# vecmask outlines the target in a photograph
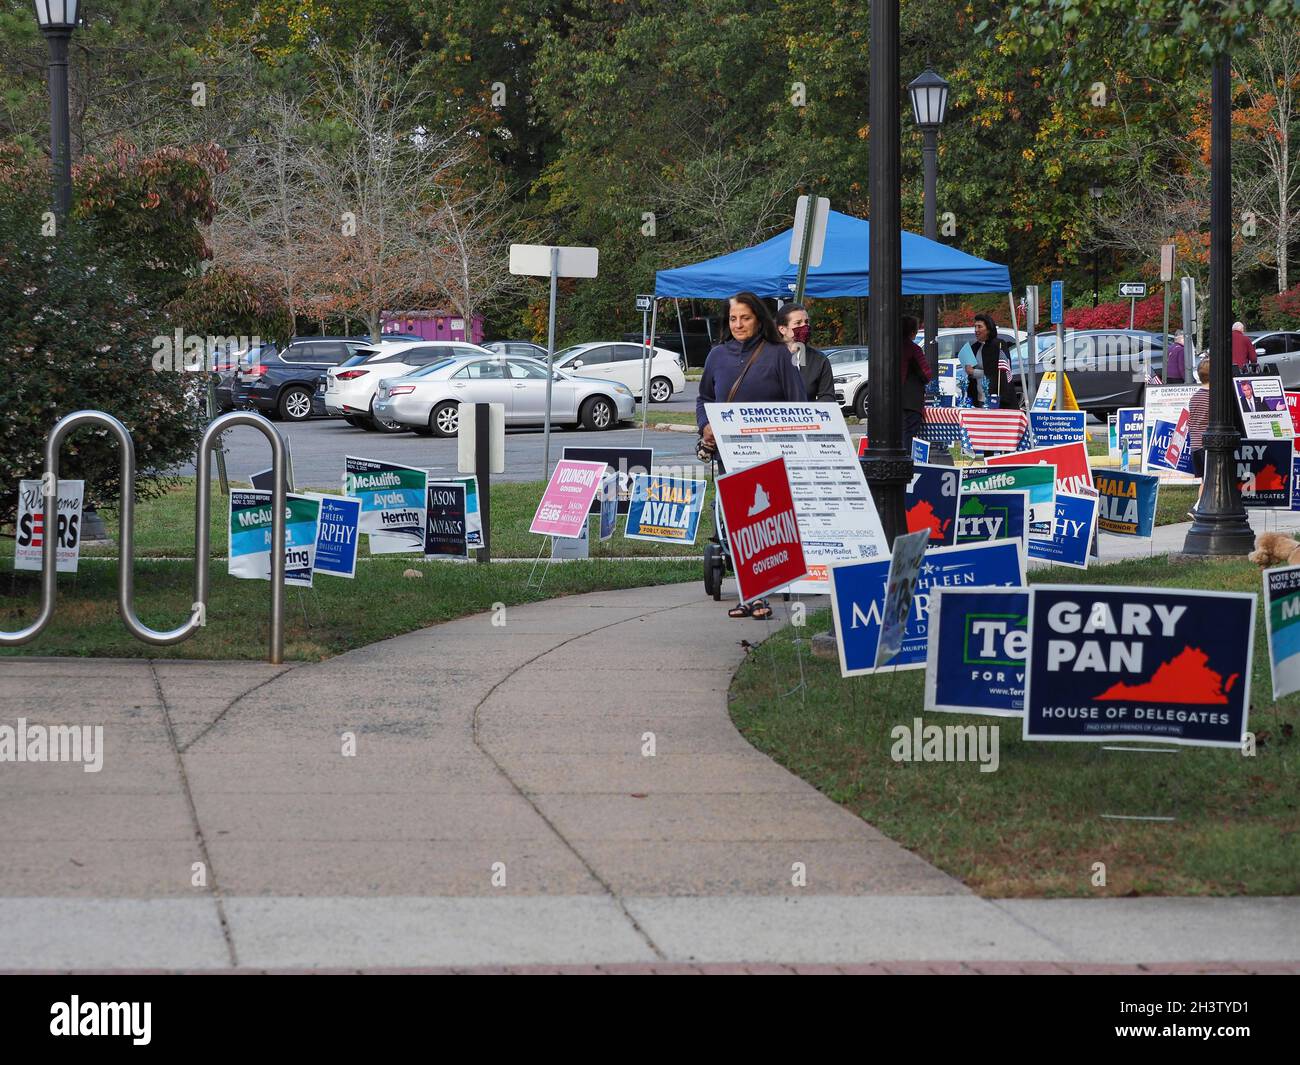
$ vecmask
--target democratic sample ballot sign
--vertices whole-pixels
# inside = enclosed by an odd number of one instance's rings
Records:
[[[1240,747],[1246,730],[1256,603],[1255,594],[1091,586],[1039,585],[1030,589],[1029,653],[1023,738],[1030,740],[1084,741],[1153,740],[1181,745]]]
[[[933,637],[928,645],[924,710],[1020,717],[1023,713],[1026,658],[1028,643],[1028,591],[981,588],[937,588],[930,598]]]
[[[728,471],[737,471],[777,457],[784,458],[809,573],[790,587],[791,592],[825,594],[829,588],[829,568],[833,563],[871,559],[888,560],[890,553],[877,512],[839,407],[826,403],[737,403],[705,405],[723,463]]]
[[[717,491],[725,522],[729,547],[742,602],[750,602],[803,577],[807,570],[787,469],[781,457],[717,477]]]
[[[531,533],[564,538],[578,538],[586,528],[588,513],[605,477],[607,465],[604,461],[583,461],[561,458],[552,473],[530,527]]]
[[[41,479],[19,481],[19,502],[16,520],[14,570],[41,570],[44,541],[47,532],[56,538],[56,571],[76,573],[78,567],[84,485],[83,480],[58,480],[56,529],[47,531],[44,526],[44,502]]]
[[[345,456],[344,494],[361,500],[361,531],[368,534],[371,554],[422,552],[424,544],[425,499],[428,477],[426,470],[393,463],[350,456]]]

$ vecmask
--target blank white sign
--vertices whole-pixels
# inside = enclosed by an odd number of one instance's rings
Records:
[[[512,244],[510,248],[510,273],[516,275],[539,276],[549,277],[551,273],[551,258],[552,246]],[[557,276],[572,278],[593,278],[597,276],[598,266],[598,249],[586,247],[559,247]]]

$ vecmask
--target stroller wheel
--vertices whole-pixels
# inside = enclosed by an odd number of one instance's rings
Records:
[[[721,549],[716,545],[711,543],[704,546],[704,582],[706,593],[716,601],[720,601],[725,564]]]

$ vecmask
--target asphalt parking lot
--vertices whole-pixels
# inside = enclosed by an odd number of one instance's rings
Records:
[[[290,446],[295,488],[338,488],[343,475],[345,455],[400,463],[452,475],[457,469],[457,440],[419,436],[413,433],[388,434],[354,428],[340,418],[325,418],[296,423],[274,422]],[[506,429],[506,472],[498,478],[509,481],[544,480],[544,435],[541,428]],[[225,435],[227,470],[232,479],[244,481],[270,465],[269,449],[261,435],[251,428],[240,428]],[[641,446],[641,409],[638,405],[636,422],[605,432],[590,432],[553,426],[550,453],[552,463],[562,456],[564,446]],[[654,447],[656,464],[696,464],[694,433],[646,430],[644,446]],[[697,385],[689,381],[685,390],[668,403],[651,405],[650,420],[653,424],[657,411],[693,412]],[[179,472],[192,476],[192,465]]]

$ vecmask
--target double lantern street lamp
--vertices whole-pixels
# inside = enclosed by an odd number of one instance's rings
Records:
[[[937,240],[936,202],[937,198],[937,136],[945,116],[950,83],[928,68],[908,85],[915,121],[923,136],[924,208],[923,236],[931,240]],[[924,350],[932,370],[937,368],[937,296],[927,294],[923,299]]]
[[[71,206],[71,171],[68,86],[68,58],[69,42],[79,18],[79,0],[34,0],[36,16],[41,29],[49,44],[50,54],[48,72],[50,103],[51,151],[53,186],[53,205],[60,221],[66,218]]]

